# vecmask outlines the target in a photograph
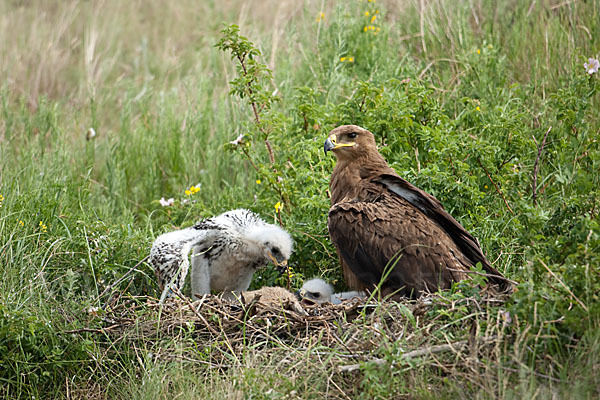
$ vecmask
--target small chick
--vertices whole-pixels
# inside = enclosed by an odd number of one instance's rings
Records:
[[[290,301],[294,302],[298,300],[293,294],[284,288],[280,287],[264,287],[257,290],[249,291],[245,291],[240,294],[248,304],[258,297],[261,302],[269,304],[278,304],[284,302]]]
[[[302,288],[297,291],[296,295],[303,304],[322,304],[328,302],[334,304],[339,304],[343,301],[356,297],[361,298],[365,298],[365,292],[354,291],[335,293],[332,286],[319,278],[313,278],[303,284]]]
[[[286,289],[281,287],[264,287],[258,290],[241,292],[241,296],[246,304],[250,303],[255,300],[256,300],[264,304],[275,306],[281,306],[286,309],[290,309],[303,315],[307,315],[305,311],[302,308],[297,297],[292,293]]]

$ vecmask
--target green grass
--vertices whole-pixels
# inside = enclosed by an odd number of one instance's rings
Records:
[[[191,1],[113,2],[4,1],[0,5],[0,195],[0,398],[100,397],[104,398],[242,398],[329,397],[372,398],[400,397],[431,398],[464,396],[477,398],[552,397],[595,398],[600,393],[600,271],[600,236],[598,188],[600,184],[600,106],[598,74],[587,76],[582,63],[600,55],[600,2],[512,1],[303,2],[220,3]],[[509,310],[512,320],[501,347],[471,368],[446,371],[429,363],[404,364],[396,371],[367,365],[351,377],[336,374],[332,360],[320,363],[318,356],[295,354],[270,343],[266,353],[251,348],[227,370],[152,358],[157,348],[131,349],[80,329],[99,324],[87,311],[108,301],[101,293],[147,255],[153,238],[165,231],[192,224],[196,219],[236,207],[249,207],[276,222],[275,202],[284,203],[281,219],[296,241],[293,285],[319,273],[344,289],[335,253],[326,235],[327,184],[334,160],[321,154],[327,130],[343,123],[357,123],[375,132],[385,157],[401,175],[433,194],[478,238],[494,266],[521,284],[502,310]],[[261,53],[255,60],[273,73],[273,80],[259,74],[255,82],[258,106],[272,96],[275,102],[261,109],[262,126],[255,124],[248,96],[235,96],[238,62],[216,47],[225,24],[235,23]],[[153,270],[143,262],[118,288],[128,296],[157,295]],[[471,326],[492,326],[499,307],[492,307],[475,325],[461,320],[464,314],[448,315],[454,339],[468,338]],[[381,338],[374,356],[397,360],[400,347],[421,342],[432,333],[423,331],[407,343]],[[272,270],[258,272],[252,287],[284,283]],[[193,335],[155,345],[178,347],[185,355]],[[271,164],[263,140],[267,133],[276,160]],[[157,202],[161,197],[177,199],[175,207],[163,208]],[[242,133],[249,148],[227,145]],[[200,182],[201,192],[187,197],[184,190]],[[88,128],[93,127],[98,136],[86,141]]]

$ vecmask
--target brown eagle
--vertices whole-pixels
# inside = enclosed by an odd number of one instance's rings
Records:
[[[386,162],[377,149],[374,134],[356,125],[343,125],[332,130],[324,145],[325,154],[331,150],[338,159],[330,179],[331,205],[328,218],[328,227],[331,239],[337,249],[346,283],[353,290],[369,290],[379,284],[383,276],[382,290],[384,294],[394,293],[415,298],[425,293],[449,288],[453,282],[468,278],[470,269],[480,262],[490,282],[498,285],[500,290],[509,290],[510,282],[489,264],[476,239],[463,228],[443,207],[437,199],[400,177]]]

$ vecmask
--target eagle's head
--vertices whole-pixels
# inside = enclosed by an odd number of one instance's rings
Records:
[[[332,130],[324,144],[325,155],[328,151],[332,151],[338,160],[352,160],[370,154],[373,150],[377,151],[375,139],[373,134],[367,130],[356,125],[342,125]]]
[[[277,267],[282,267],[286,266],[293,250],[293,241],[289,233],[277,225],[266,224],[256,226],[251,229],[250,235],[252,238],[258,245],[261,250],[265,263],[273,262]]]
[[[304,283],[302,287],[296,293],[297,296],[302,303],[311,304],[321,304],[325,302],[331,302],[331,299],[334,292],[332,286],[327,283],[321,279],[315,278]]]

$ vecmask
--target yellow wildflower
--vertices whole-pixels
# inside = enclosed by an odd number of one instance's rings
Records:
[[[346,61],[346,57],[341,57],[340,60],[340,62],[345,62]]]
[[[478,55],[481,54],[481,50],[479,49],[477,49],[477,53]]]
[[[366,25],[363,29],[364,32],[367,32],[368,28]]]
[[[288,267],[287,272],[289,277],[291,278],[295,276],[295,272],[293,271],[292,267]]]
[[[274,206],[275,209],[278,214],[283,207],[283,204],[282,203],[278,201]]]
[[[354,57],[348,57],[348,62],[354,62]]]
[[[320,21],[325,19],[325,14],[324,12],[320,12],[316,20],[317,22],[321,22]]]
[[[484,189],[488,189],[488,185],[484,185]]]
[[[4,196],[0,194],[0,209],[2,206],[2,204],[4,200]]]
[[[370,14],[369,11],[365,11],[364,15],[367,16],[371,15]]]
[[[371,19],[371,24],[373,24],[374,23],[376,19],[376,15],[373,15]]]
[[[480,111],[480,107],[478,105],[475,109],[476,111]]]
[[[39,223],[39,227],[42,233],[43,231],[43,233],[47,232],[47,227],[41,220]]]
[[[259,179],[257,179],[256,182],[256,184],[260,185],[261,184],[261,180]]]
[[[200,187],[197,187],[193,185],[190,188],[185,190],[184,193],[189,196],[192,195],[193,195],[200,191]]]
[[[24,222],[21,220],[18,221],[18,222],[21,227],[25,226],[24,225]]]

